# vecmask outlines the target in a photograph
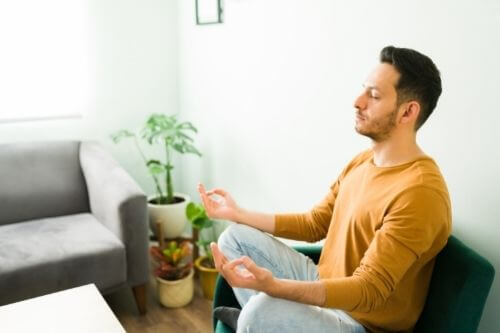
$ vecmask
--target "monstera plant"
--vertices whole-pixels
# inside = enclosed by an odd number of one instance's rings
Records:
[[[191,122],[186,121],[182,122],[178,120],[177,115],[152,114],[137,133],[126,129],[119,130],[111,136],[114,143],[118,143],[125,139],[130,139],[135,145],[154,183],[156,194],[148,198],[149,206],[150,224],[153,231],[156,222],[162,222],[165,238],[174,238],[179,236],[184,229],[186,221],[185,209],[190,199],[187,195],[175,192],[173,187],[172,174],[174,169],[173,154],[193,154],[201,157],[199,150],[193,145],[194,141],[193,135],[198,132]],[[151,158],[147,156],[139,141],[143,141],[152,146],[160,146],[163,156]]]

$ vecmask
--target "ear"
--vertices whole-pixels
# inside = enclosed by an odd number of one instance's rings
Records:
[[[416,121],[420,112],[420,104],[416,101],[410,101],[408,102],[403,104],[403,109],[404,109],[400,122],[404,124],[413,123],[413,125]]]

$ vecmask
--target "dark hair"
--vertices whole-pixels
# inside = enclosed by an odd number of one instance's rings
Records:
[[[399,48],[392,46],[387,46],[382,49],[380,53],[380,62],[393,65],[399,73],[400,77],[396,85],[396,89],[398,97],[398,105],[412,99],[416,100],[420,103],[421,110],[416,122],[416,130],[418,130],[425,122],[433,111],[442,92],[440,73],[433,61],[428,57],[414,50],[406,48]]]

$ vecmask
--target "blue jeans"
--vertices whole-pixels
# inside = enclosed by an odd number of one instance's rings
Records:
[[[242,308],[238,321],[238,332],[330,332],[353,333],[365,333],[363,326],[345,312],[341,310],[309,305],[269,296],[267,294],[249,289],[233,288],[236,297]],[[306,281],[317,281],[319,277],[316,265],[310,258],[296,251],[268,234],[251,227],[240,224],[233,224],[224,231],[219,238],[218,245],[229,260],[235,259],[245,255],[251,258],[257,265],[268,269],[278,278]]]

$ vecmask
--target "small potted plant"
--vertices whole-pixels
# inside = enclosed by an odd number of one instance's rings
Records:
[[[172,179],[173,161],[173,153],[176,152],[182,154],[186,153],[201,156],[201,154],[192,144],[194,140],[190,135],[193,133],[197,133],[197,129],[189,122],[179,122],[176,115],[154,114],[149,116],[141,130],[137,133],[122,129],[111,136],[114,143],[118,143],[123,139],[128,138],[132,138],[138,151],[142,158],[155,185],[156,194],[148,197],[148,205],[150,220],[150,226],[155,234],[155,223],[159,222],[163,223],[164,236],[168,239],[172,239],[180,236],[186,225],[185,209],[190,199],[188,195],[174,192]],[[164,160],[148,158],[141,147],[138,138],[145,140],[150,146],[158,145],[162,147],[165,155]]]
[[[165,306],[172,308],[181,307],[187,304],[192,300],[194,293],[191,243],[188,241],[184,241],[178,244],[175,240],[167,243],[166,247],[162,248],[158,246],[152,246],[149,251],[155,263],[154,272],[157,283],[157,290],[160,303]]]
[[[218,238],[218,234],[215,228],[215,221],[210,219],[207,215],[203,206],[192,202],[186,206],[186,215],[193,228],[197,230],[199,237],[196,243],[199,249],[203,250],[204,255],[197,258],[196,259],[194,264],[199,273],[201,283],[204,296],[209,299],[213,299],[215,285],[218,273],[215,267],[212,253],[210,247],[210,242],[216,242]]]

